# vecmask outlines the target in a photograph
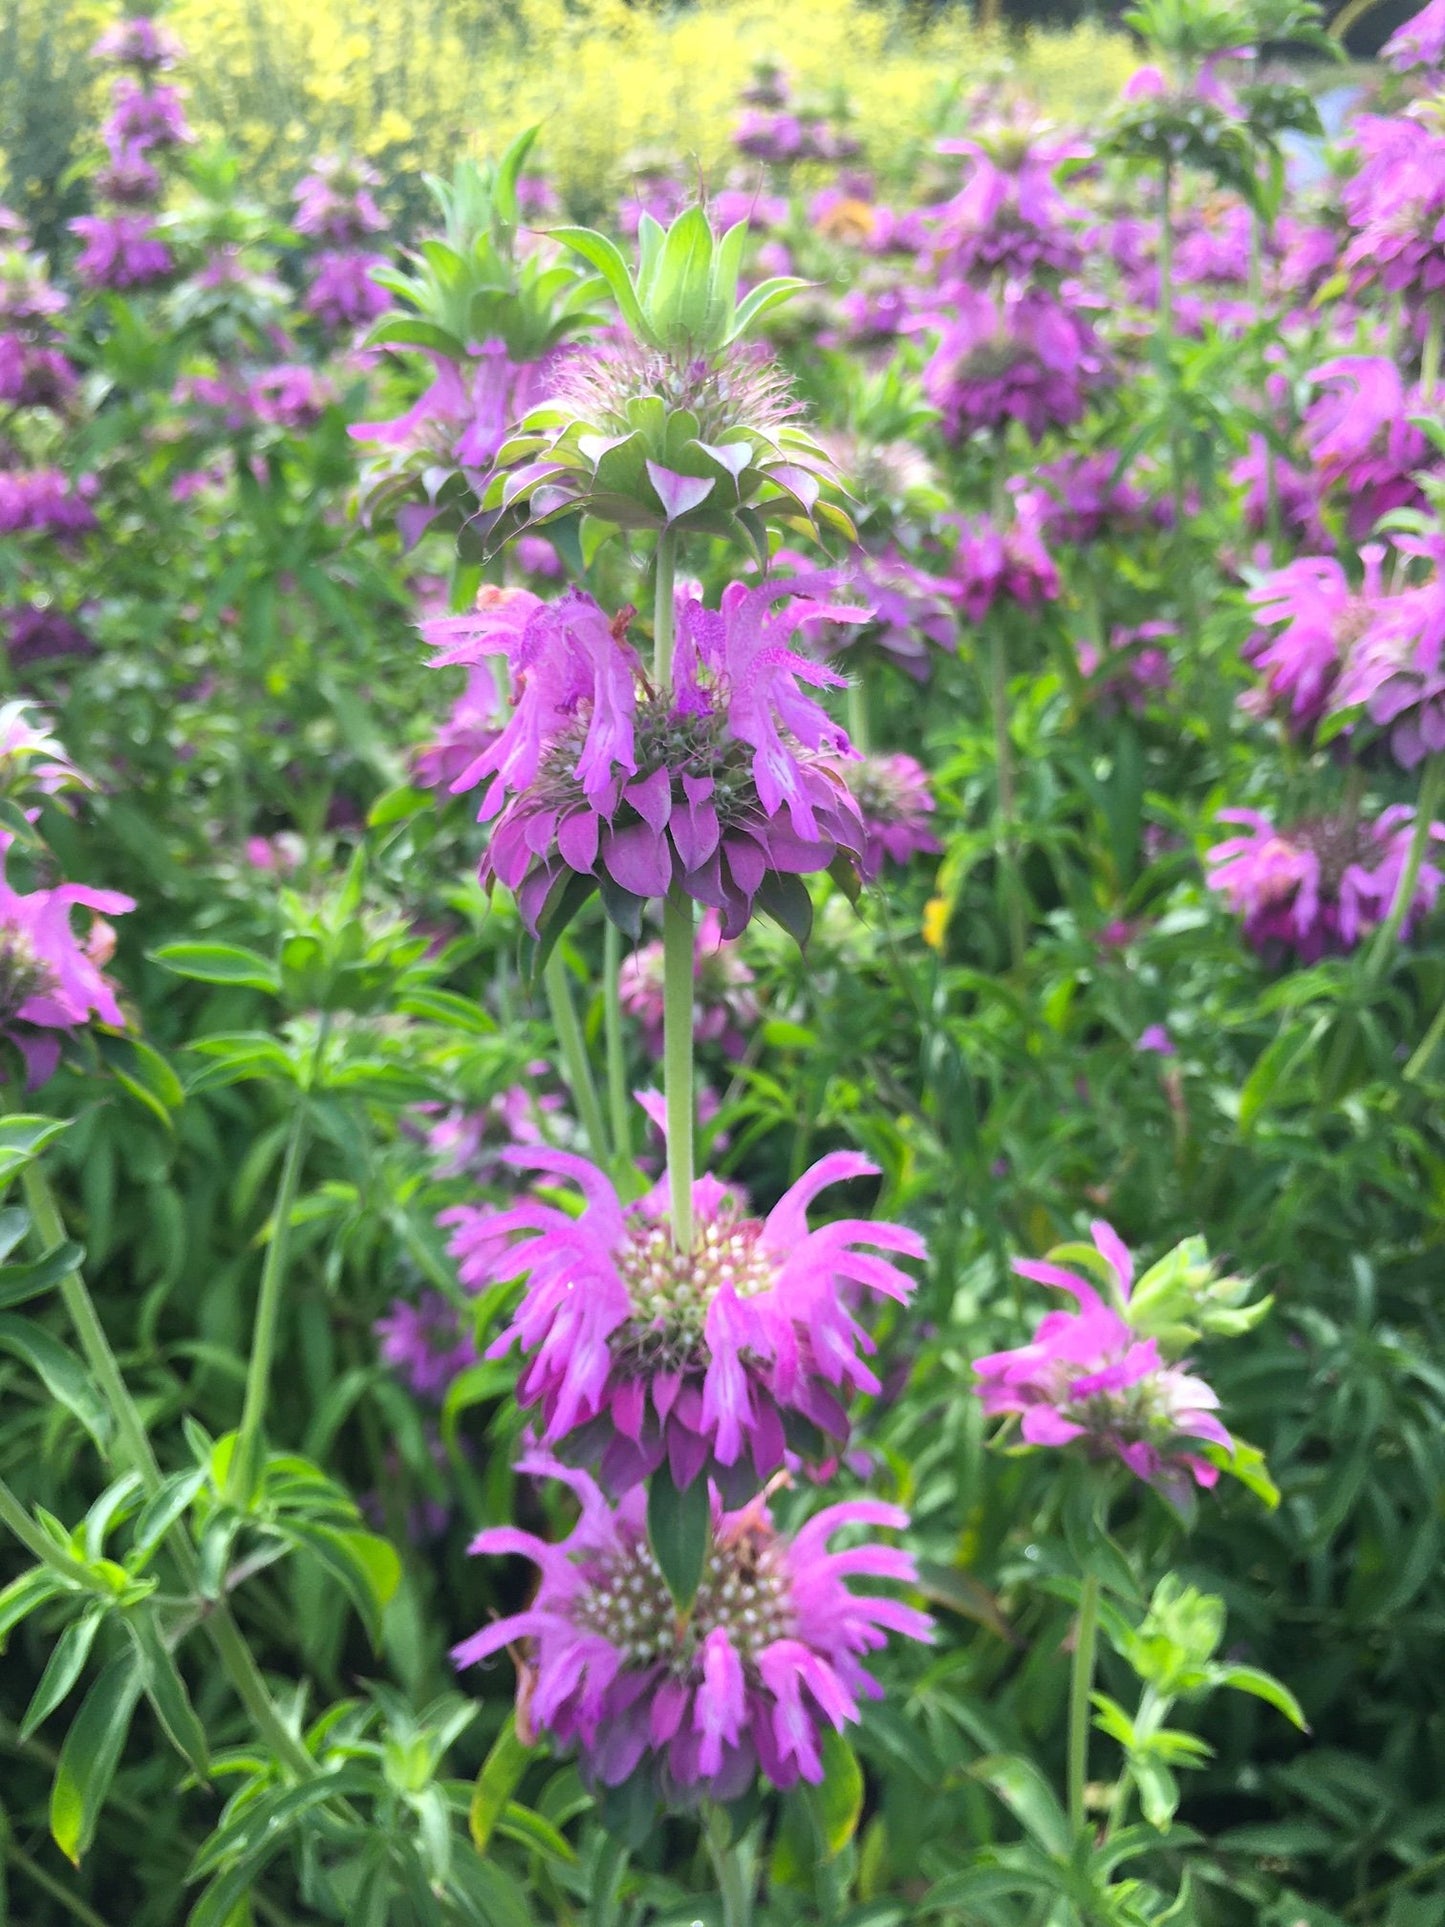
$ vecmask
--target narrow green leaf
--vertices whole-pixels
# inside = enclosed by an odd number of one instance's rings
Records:
[[[476,1776],[469,1807],[469,1827],[473,1843],[479,1853],[485,1853],[493,1830],[505,1810],[532,1757],[532,1751],[517,1735],[515,1716],[510,1714]]]
[[[20,1357],[41,1379],[47,1391],[79,1420],[104,1455],[112,1432],[110,1415],[79,1359],[42,1327],[13,1314],[0,1312],[0,1347]]]
[[[359,1529],[345,1529],[292,1520],[285,1523],[285,1534],[311,1555],[343,1586],[362,1619],[374,1648],[381,1643],[381,1613],[400,1583],[401,1563],[395,1550],[385,1538]]]
[[[22,1574],[0,1591],[0,1651],[4,1650],[5,1640],[13,1628],[41,1605],[71,1589],[49,1566],[40,1566]]]
[[[61,1632],[21,1723],[19,1731],[21,1740],[28,1740],[71,1691],[82,1672],[105,1614],[105,1607],[97,1601]]]
[[[1281,1682],[1263,1670],[1248,1666],[1231,1664],[1212,1668],[1212,1674],[1217,1683],[1258,1697],[1273,1706],[1302,1731],[1310,1730],[1302,1708],[1293,1693]]]
[[[0,1308],[12,1306],[38,1296],[49,1290],[72,1271],[78,1270],[84,1259],[84,1248],[72,1241],[57,1246],[32,1263],[0,1267]]]
[[[687,1611],[694,1599],[706,1561],[711,1525],[708,1481],[701,1476],[680,1492],[674,1483],[669,1465],[665,1462],[648,1480],[647,1522],[649,1542],[663,1576],[680,1611]]]
[[[605,236],[587,228],[561,227],[548,230],[550,236],[580,255],[601,275],[630,329],[643,341],[656,346],[638,300],[627,265],[619,249]]]
[[[829,1854],[837,1856],[852,1838],[861,1818],[864,1796],[864,1781],[862,1771],[852,1747],[842,1734],[830,1728],[824,1731],[821,1748],[824,1776],[822,1783],[809,1791],[819,1823],[820,1832]]]
[[[162,1636],[154,1610],[147,1604],[126,1614],[126,1625],[143,1665],[145,1692],[166,1734],[201,1780],[209,1778],[209,1759],[205,1733],[192,1705],[187,1687]]]
[[[143,1686],[143,1667],[133,1648],[113,1659],[93,1683],[63,1743],[50,1795],[51,1834],[65,1856],[77,1865],[91,1843]]]
[[[180,942],[162,946],[150,955],[177,975],[200,981],[255,988],[276,994],[280,987],[279,973],[273,962],[248,947],[198,942]]]

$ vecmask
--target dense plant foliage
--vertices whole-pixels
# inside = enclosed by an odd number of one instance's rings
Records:
[[[1311,7],[1141,0],[1148,59],[1088,138],[993,90],[961,99],[906,195],[862,171],[856,123],[760,68],[700,206],[692,166],[666,155],[592,229],[567,224],[533,134],[433,181],[426,229],[394,225],[412,190],[338,147],[263,207],[231,153],[196,140],[182,10],[107,28],[83,204],[49,258],[0,213],[0,1026],[6,1100],[0,1120],[0,1890],[24,1922],[806,1923],[967,1927],[1425,1927],[1445,1903],[1438,1636],[1445,1382],[1434,1284],[1443,1212],[1445,680],[1441,0],[1395,36],[1379,90],[1325,147],[1311,96],[1258,50],[1327,44]]]

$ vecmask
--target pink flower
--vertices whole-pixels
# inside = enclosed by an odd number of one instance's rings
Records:
[[[325,327],[336,329],[370,322],[387,309],[391,297],[371,277],[373,269],[387,265],[384,256],[369,252],[332,250],[320,253],[311,267],[303,307]]]
[[[955,598],[966,621],[980,624],[999,599],[1016,603],[1020,608],[1033,608],[1058,598],[1061,584],[1057,568],[1045,547],[1041,528],[1042,497],[1027,489],[1014,497],[1014,519],[1002,528],[989,515],[938,517],[939,526],[955,544],[943,582]]]
[[[0,468],[0,536],[26,530],[47,533],[63,539],[95,529],[97,521],[89,503],[97,488],[94,478],[83,476],[74,482],[57,469],[9,471]]]
[[[925,396],[940,412],[945,435],[960,442],[979,430],[998,430],[1017,420],[1035,442],[1051,427],[1067,427],[1083,416],[1086,391],[1103,373],[1102,351],[1092,326],[1076,302],[1067,308],[1042,291],[1011,289],[998,299],[965,290],[956,318],[938,314],[920,317],[915,327],[937,329],[938,343],[922,374]]]
[[[177,39],[148,16],[138,16],[117,23],[102,34],[90,50],[91,58],[134,68],[144,73],[170,69],[183,55],[183,48]]]
[[[801,627],[824,655],[833,656],[849,651],[881,654],[922,683],[931,676],[933,648],[953,653],[957,645],[957,623],[948,582],[912,564],[891,546],[877,555],[861,548],[851,551],[840,566],[820,567],[810,558],[784,547],[773,554],[773,568],[787,570],[785,585],[825,603],[851,605],[846,623],[824,615],[812,617],[805,610]]]
[[[1204,1382],[1162,1359],[1156,1338],[1139,1338],[1126,1317],[1135,1270],[1129,1252],[1107,1222],[1095,1221],[1090,1230],[1109,1282],[1110,1304],[1083,1278],[1048,1261],[1015,1260],[1014,1269],[1025,1278],[1065,1291],[1076,1300],[1077,1311],[1047,1313],[1029,1345],[976,1359],[977,1392],[988,1415],[1021,1414],[1021,1437],[1027,1445],[1048,1446],[1078,1445],[1091,1458],[1117,1457],[1137,1476],[1177,1503],[1187,1495],[1191,1481],[1207,1489],[1217,1482],[1219,1469],[1190,1446],[1199,1439],[1231,1451],[1232,1438],[1215,1415],[1219,1399]]]
[[[941,153],[966,155],[973,163],[969,177],[960,194],[933,211],[938,223],[937,264],[940,273],[979,284],[1001,274],[1025,279],[1043,274],[1062,276],[1076,272],[1083,261],[1078,212],[1066,202],[1055,184],[1055,172],[1064,160],[1081,157],[1086,151],[1079,143],[1042,141],[1027,127],[1004,126],[979,139],[957,139],[940,142]]]
[[[1314,551],[1330,545],[1330,539],[1319,514],[1319,489],[1313,476],[1270,449],[1263,435],[1255,434],[1249,437],[1248,452],[1235,463],[1229,472],[1231,480],[1246,491],[1242,506],[1247,527],[1257,535],[1269,532],[1271,519],[1271,484],[1273,491],[1273,504],[1281,531]]]
[[[910,1584],[917,1575],[909,1554],[874,1543],[832,1553],[827,1541],[847,1524],[902,1530],[907,1515],[878,1501],[856,1500],[825,1508],[789,1540],[778,1532],[762,1499],[729,1513],[714,1498],[711,1546],[692,1611],[679,1616],[647,1542],[644,1492],[637,1488],[612,1511],[587,1475],[532,1458],[521,1469],[552,1474],[577,1492],[582,1514],[570,1537],[555,1547],[509,1525],[483,1531],[471,1544],[474,1554],[526,1556],[540,1568],[541,1582],[528,1608],[486,1627],[453,1649],[455,1664],[468,1667],[509,1646],[522,1646],[519,1711],[576,1755],[585,1784],[616,1787],[640,1774],[664,1806],[739,1798],[759,1774],[779,1788],[823,1780],[822,1734],[858,1720],[860,1696],[878,1698],[882,1691],[861,1662],[893,1633],[926,1642],[932,1635],[927,1615],[894,1599],[853,1593],[846,1581],[863,1577]]]
[[[74,263],[76,276],[89,287],[123,289],[145,286],[166,277],[175,265],[169,247],[156,236],[150,215],[113,214],[78,217],[67,224],[86,244]]]
[[[1122,708],[1142,715],[1153,698],[1170,686],[1174,675],[1169,651],[1158,644],[1178,633],[1171,623],[1155,620],[1131,627],[1117,626],[1110,631],[1108,651],[1102,654],[1093,642],[1080,638],[1075,643],[1079,666],[1102,713],[1111,714]]]
[[[50,796],[72,788],[94,789],[94,783],[73,763],[63,745],[51,734],[42,717],[39,724],[33,721],[25,703],[12,701],[0,706],[0,794],[22,798],[32,792]]]
[[[1305,963],[1351,950],[1387,919],[1405,864],[1412,836],[1413,812],[1397,805],[1370,822],[1343,816],[1321,816],[1278,829],[1263,814],[1249,810],[1222,811],[1222,820],[1243,825],[1246,833],[1223,841],[1207,852],[1208,883],[1243,920],[1244,940],[1267,955],[1292,951]],[[1403,938],[1434,905],[1445,875],[1428,857],[1421,867],[1415,894],[1402,926]],[[1432,825],[1432,842],[1445,838],[1445,825]]]
[[[854,1152],[831,1152],[792,1186],[764,1220],[748,1217],[729,1188],[706,1176],[693,1185],[697,1228],[691,1252],[673,1247],[663,1186],[624,1210],[609,1179],[583,1159],[558,1150],[513,1153],[506,1161],[574,1181],[587,1202],[580,1218],[532,1196],[506,1211],[460,1207],[443,1214],[462,1281],[472,1291],[525,1274],[528,1283],[511,1322],[487,1353],[498,1358],[519,1344],[527,1358],[516,1394],[523,1408],[539,1407],[545,1441],[594,1464],[608,1489],[624,1492],[667,1461],[679,1487],[707,1472],[733,1493],[747,1492],[781,1464],[790,1439],[811,1458],[819,1455],[824,1439],[845,1440],[848,1427],[842,1400],[849,1391],[878,1391],[878,1381],[862,1357],[873,1344],[848,1307],[857,1287],[906,1303],[913,1281],[878,1252],[923,1258],[923,1240],[904,1227],[849,1218],[809,1231],[806,1207],[828,1185],[874,1174],[876,1167]]]
[[[1334,713],[1358,711],[1386,735],[1398,763],[1409,770],[1445,746],[1445,585],[1438,559],[1431,580],[1382,601],[1361,633],[1356,636],[1329,701]],[[1403,541],[1400,547],[1426,553],[1419,544]]]
[[[189,142],[193,137],[186,122],[179,92],[168,86],[140,86],[127,78],[116,81],[112,98],[112,111],[102,130],[107,143],[128,143],[140,148],[164,148]]]
[[[882,756],[867,756],[848,767],[848,782],[861,813],[866,840],[859,872],[864,883],[875,883],[887,858],[904,867],[915,855],[940,853],[942,848],[929,824],[935,805],[927,772],[914,758],[901,752]]]
[[[134,900],[119,893],[72,884],[20,894],[0,874],[0,1028],[25,1057],[28,1088],[35,1089],[52,1074],[59,1060],[61,1039],[53,1033],[71,1033],[94,1018],[115,1029],[125,1028],[125,1019],[102,969],[114,950],[114,932],[102,918],[134,910]],[[85,939],[77,938],[71,925],[76,907],[93,912]]]
[[[319,422],[325,410],[335,399],[335,390],[329,379],[310,366],[300,363],[286,363],[264,370],[250,380],[247,391],[249,405],[257,420],[294,433],[304,433]]]
[[[1433,0],[1399,27],[1381,50],[1380,58],[1400,73],[1417,68],[1438,69],[1445,65],[1445,0]]]
[[[1325,390],[1305,411],[1302,439],[1326,489],[1338,486],[1348,501],[1348,529],[1358,541],[1390,510],[1420,503],[1421,494],[1409,475],[1425,463],[1427,445],[1423,433],[1407,419],[1415,404],[1407,400],[1402,377],[1394,362],[1383,357],[1342,356],[1320,365],[1308,377]]]
[[[417,1121],[424,1122],[423,1135],[427,1151],[435,1161],[435,1175],[442,1179],[464,1176],[476,1183],[495,1183],[510,1175],[503,1167],[503,1152],[522,1146],[541,1146],[550,1139],[566,1105],[560,1093],[540,1092],[530,1085],[516,1084],[498,1093],[479,1109],[452,1108],[443,1112],[435,1103],[416,1106]],[[546,1076],[549,1066],[540,1059],[527,1067],[533,1079]],[[554,1130],[544,1130],[545,1121],[553,1120]]]
[[[1120,459],[1107,450],[1065,456],[1034,468],[1028,478],[1009,484],[1013,493],[1027,492],[1034,499],[1040,534],[1047,539],[1079,544],[1092,543],[1105,535],[1133,534],[1160,521],[1158,508],[1120,472]]]
[[[862,830],[839,766],[852,753],[846,737],[803,685],[837,685],[842,679],[786,645],[807,616],[850,613],[786,596],[787,583],[772,582],[755,589],[732,583],[715,612],[687,593],[678,595],[673,690],[653,691],[635,651],[593,600],[575,589],[549,603],[524,590],[483,590],[476,613],[422,624],[440,662],[478,666],[499,653],[509,661],[516,697],[510,721],[450,787],[459,793],[489,778],[480,819],[497,819],[481,874],[516,891],[523,919],[534,932],[550,894],[572,872],[596,878],[611,909],[665,895],[675,882],[696,900],[723,913],[723,936],[739,935],[769,874],[796,875],[825,869],[839,853],[857,855]]]
[[[743,1058],[760,1015],[753,989],[754,973],[742,960],[737,944],[723,940],[719,912],[707,908],[700,919],[694,946],[695,993],[693,1035],[697,1044],[715,1044],[732,1059]],[[636,950],[623,961],[619,977],[620,1001],[642,1028],[644,1049],[660,1062],[663,1052],[663,945],[655,941]]]
[[[368,235],[383,230],[387,222],[371,191],[380,185],[380,175],[366,163],[325,156],[314,161],[311,172],[299,181],[295,190],[297,232],[341,248],[354,247]]]
[[[476,1348],[455,1307],[439,1291],[425,1291],[417,1303],[396,1299],[387,1314],[375,1322],[374,1330],[380,1342],[380,1354],[418,1397],[440,1405],[455,1377],[479,1360]]]
[[[1258,708],[1269,704],[1286,711],[1291,727],[1302,734],[1313,729],[1328,708],[1343,662],[1354,643],[1372,625],[1383,600],[1381,568],[1385,553],[1382,544],[1368,544],[1361,551],[1365,578],[1357,593],[1338,561],[1305,555],[1267,576],[1248,597],[1266,628],[1279,631],[1275,635],[1258,632],[1246,647],[1245,656],[1265,677],[1265,696],[1246,705]]]

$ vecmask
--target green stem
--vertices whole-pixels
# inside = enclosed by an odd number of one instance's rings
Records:
[[[1089,1740],[1092,1721],[1091,1705],[1099,1614],[1100,1588],[1098,1577],[1090,1572],[1083,1579],[1072,1660],[1069,1705],[1067,1776],[1068,1812],[1074,1834],[1082,1833],[1086,1819],[1085,1801]]]
[[[732,1841],[730,1823],[726,1815],[716,1808],[706,1811],[703,1823],[703,1837],[718,1885],[718,1894],[722,1904],[723,1927],[751,1927],[753,1895],[750,1875],[738,1843]]]
[[[996,621],[990,639],[990,693],[994,728],[999,829],[997,850],[1007,902],[1011,956],[1015,969],[1023,965],[1026,947],[1026,932],[1023,911],[1022,888],[1015,837],[1016,806],[1005,649],[1001,631]]]
[[[1158,261],[1159,269],[1159,297],[1157,311],[1157,323],[1159,339],[1167,351],[1172,341],[1173,325],[1173,287],[1172,162],[1166,159],[1162,167]]]
[[[47,1893],[85,1927],[110,1927],[104,1918],[8,1838],[0,1842],[0,1853],[6,1861],[35,1885]]]
[[[620,993],[621,931],[608,919],[604,929],[604,1022],[608,1097],[613,1148],[619,1167],[632,1162],[631,1108],[627,1074],[626,1043]]]
[[[1437,299],[1428,303],[1426,336],[1422,352],[1421,383],[1422,397],[1427,403],[1433,399],[1439,376],[1442,340],[1442,303]]]
[[[544,979],[553,1024],[562,1058],[564,1071],[594,1162],[603,1168],[610,1164],[610,1149],[597,1087],[574,1002],[567,970],[559,951],[554,949],[545,968]]]
[[[1417,799],[1414,826],[1406,859],[1386,921],[1378,932],[1366,963],[1366,981],[1376,981],[1388,968],[1395,951],[1401,930],[1413,902],[1445,775],[1445,754],[1436,754],[1427,761]]]
[[[322,1769],[282,1721],[251,1650],[225,1603],[218,1605],[205,1620],[206,1631],[231,1684],[258,1733],[275,1755],[299,1780],[315,1778]]]
[[[319,1072],[329,1031],[329,1017],[322,1013],[305,1090],[298,1091],[286,1143],[280,1179],[272,1213],[272,1225],[259,1287],[241,1418],[231,1462],[231,1496],[242,1505],[249,1503],[262,1445],[262,1431],[270,1390],[272,1366],[284,1297],[292,1216],[309,1135],[309,1095]]]
[[[1445,1003],[1443,1001],[1420,1044],[1408,1061],[1403,1072],[1403,1081],[1414,1082],[1423,1074],[1445,1034]]]
[[[860,672],[848,685],[846,694],[848,733],[854,748],[865,755],[870,751],[870,725],[868,695],[865,679]]]
[[[7,1527],[39,1564],[47,1565],[69,1582],[93,1592],[98,1590],[97,1581],[85,1566],[72,1558],[56,1545],[34,1521],[7,1483],[0,1479],[0,1523]]]
[[[667,1158],[674,1245],[681,1251],[690,1251],[693,1239],[692,1185],[694,1173],[693,1020],[695,987],[693,907],[690,899],[674,889],[663,902],[664,975],[664,1082],[667,1124]]]
[[[655,569],[654,641],[653,681],[659,694],[671,687],[674,625],[674,593],[677,537],[674,531],[665,529],[658,536]]]
[[[144,1481],[149,1496],[162,1484],[162,1474],[145,1426],[129,1392],[86,1285],[78,1272],[70,1271],[60,1282],[61,1296],[91,1372],[110,1407],[127,1458]],[[24,1166],[22,1185],[35,1229],[43,1249],[49,1250],[66,1241],[67,1231],[41,1164],[33,1159]]]

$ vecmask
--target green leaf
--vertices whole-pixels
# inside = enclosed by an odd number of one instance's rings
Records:
[[[0,1183],[6,1181],[70,1126],[70,1121],[27,1114],[18,1114],[0,1121]]]
[[[90,1606],[61,1632],[19,1727],[21,1741],[28,1740],[71,1691],[82,1672],[105,1614],[105,1607],[98,1602]]]
[[[401,1562],[395,1550],[384,1537],[359,1529],[345,1529],[288,1519],[283,1530],[341,1583],[362,1619],[374,1649],[381,1644],[381,1613],[396,1591],[401,1579]]]
[[[1214,1682],[1258,1697],[1273,1706],[1302,1731],[1309,1732],[1310,1728],[1298,1701],[1288,1687],[1268,1673],[1250,1666],[1229,1664],[1211,1668],[1211,1677]]]
[[[830,1856],[837,1856],[852,1838],[861,1818],[864,1796],[864,1781],[862,1771],[852,1747],[841,1733],[830,1728],[824,1731],[821,1748],[824,1776],[822,1783],[810,1791],[822,1838]]]
[[[84,1259],[83,1247],[73,1242],[66,1242],[57,1246],[32,1263],[0,1267],[0,1307],[6,1307],[27,1301],[49,1290],[70,1272],[78,1270]]]
[[[648,1481],[647,1519],[649,1544],[679,1611],[686,1611],[694,1600],[706,1561],[711,1525],[708,1479],[699,1476],[682,1492],[675,1486],[669,1465],[665,1461]]]
[[[812,899],[802,878],[790,873],[768,871],[757,893],[757,905],[771,917],[792,937],[800,949],[805,949],[812,930],[813,916]]]
[[[548,230],[551,237],[579,254],[601,275],[631,331],[641,340],[653,346],[662,345],[655,342],[638,300],[627,265],[619,249],[603,235],[586,228],[561,227]]]
[[[201,1781],[210,1777],[207,1740],[183,1679],[161,1634],[154,1610],[146,1604],[126,1614],[126,1624],[143,1666],[145,1692],[166,1734]]]
[[[246,947],[198,942],[180,942],[163,946],[150,955],[177,975],[200,981],[255,988],[277,995],[280,989],[280,976],[275,964],[257,952]]]
[[[517,1735],[515,1715],[509,1714],[497,1738],[478,1772],[473,1788],[468,1815],[471,1838],[478,1853],[485,1854],[493,1830],[506,1809],[533,1755]]]
[[[26,1617],[46,1602],[72,1589],[49,1566],[41,1566],[22,1574],[0,1591],[0,1651],[4,1650],[5,1641],[10,1631]]]
[[[172,1115],[184,1102],[184,1090],[172,1067],[160,1053],[139,1039],[127,1034],[97,1031],[96,1040],[100,1053],[118,1083],[169,1129],[172,1124]]]
[[[1062,1857],[1068,1854],[1072,1841],[1068,1820],[1051,1787],[1031,1761],[1019,1756],[996,1754],[979,1759],[968,1768],[969,1775],[990,1787],[1029,1835],[1045,1852]]]
[[[50,1825],[53,1838],[67,1858],[77,1866],[90,1845],[144,1684],[142,1664],[134,1650],[128,1650],[109,1663],[92,1685],[62,1745],[50,1796]]]
[[[31,1367],[50,1394],[80,1421],[103,1454],[107,1451],[111,1430],[111,1417],[79,1360],[47,1331],[31,1321],[9,1313],[0,1313],[0,1348],[11,1351]]]

